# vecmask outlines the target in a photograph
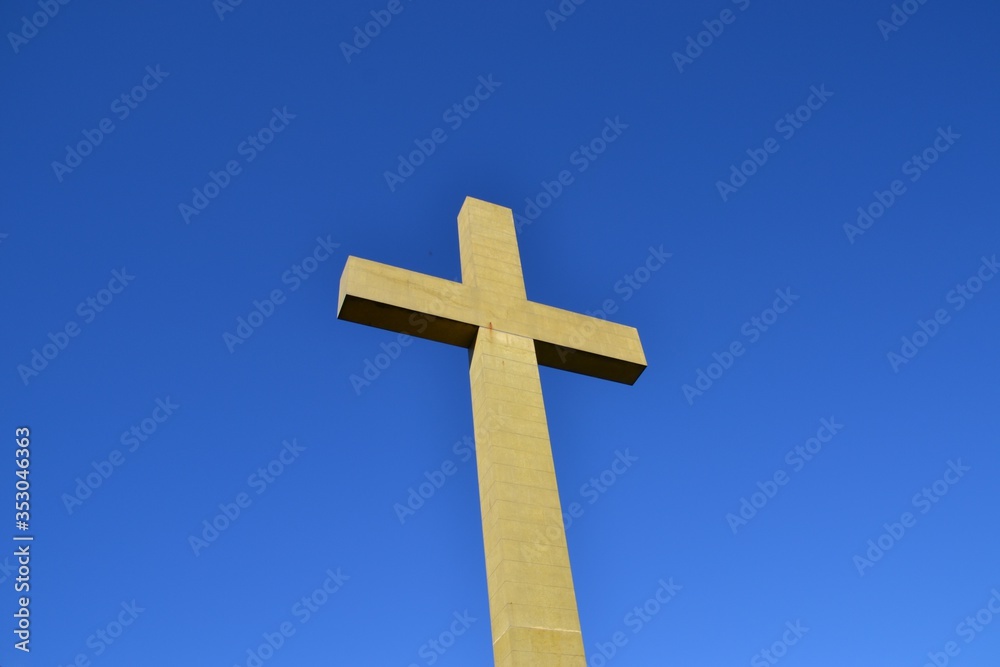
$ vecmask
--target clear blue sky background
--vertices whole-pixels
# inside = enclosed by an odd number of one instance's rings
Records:
[[[64,4],[37,32],[24,26],[40,5],[18,0],[0,10],[5,43],[0,49],[3,109],[0,269],[7,315],[2,331],[5,541],[14,535],[14,428],[31,428],[31,655],[13,649],[14,559],[0,556],[0,660],[6,665],[178,665],[250,665],[266,634],[294,629],[264,665],[486,666],[492,659],[474,458],[461,443],[473,433],[465,351],[419,340],[388,360],[396,335],[336,320],[338,280],[348,254],[451,279],[460,275],[456,215],[467,194],[510,207],[519,215],[565,169],[573,180],[518,234],[529,298],[583,313],[612,300],[612,319],[639,329],[650,366],[633,388],[543,368],[542,377],[563,506],[580,503],[568,537],[589,665],[762,665],[772,649],[788,667],[920,665],[955,641],[949,665],[987,666],[1000,660],[1000,617],[974,631],[963,620],[986,608],[1000,582],[997,342],[1000,279],[977,282],[1000,251],[997,217],[997,4],[931,0],[891,31],[892,3],[688,2],[681,6],[592,0],[556,22],[557,1],[459,4],[402,0],[400,12],[348,60],[342,49],[386,2],[279,3],[248,0],[221,15],[211,1]],[[445,141],[400,183],[384,176],[438,128]],[[452,472],[412,516],[393,509],[443,467]],[[860,234],[844,228],[897,181],[892,204]],[[796,458],[825,418],[843,426],[810,460]],[[297,606],[340,570],[341,588],[307,617]],[[632,614],[670,580],[683,588],[644,620]],[[269,481],[253,475],[278,457],[286,440],[304,448]],[[304,281],[291,272],[317,249],[319,239],[336,246]],[[477,91],[480,77],[495,82],[465,119],[445,112]],[[576,151],[600,137],[608,119],[624,125],[593,160]],[[272,122],[274,109],[287,114],[261,151],[242,144]],[[194,195],[231,162],[234,175],[205,202]],[[284,299],[262,323],[249,314],[275,289]],[[229,525],[217,514],[242,494],[251,501]],[[351,386],[367,361],[385,366],[370,385]],[[224,340],[248,316],[260,325],[238,344]],[[214,520],[225,528],[195,551],[190,540]],[[653,273],[644,270],[651,247],[672,255]],[[793,306],[771,313],[777,290],[791,290]],[[606,472],[620,452],[635,459],[621,475]],[[917,331],[912,360],[890,363]],[[146,80],[133,109],[119,99]],[[930,147],[926,171],[907,162]],[[775,124],[798,110],[805,122]]]

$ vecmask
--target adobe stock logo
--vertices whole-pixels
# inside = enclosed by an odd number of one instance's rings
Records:
[[[395,170],[385,170],[383,174],[387,185],[391,192],[395,192],[398,186],[414,175],[416,169],[425,163],[429,157],[436,152],[438,145],[442,144],[450,137],[442,127],[436,127],[430,132],[428,137],[423,139],[417,138],[412,141],[416,148],[405,155],[401,153],[397,155],[398,162]],[[502,86],[502,82],[494,81],[492,73],[486,76],[478,76],[478,83],[472,93],[444,110],[441,117],[453,132],[458,130],[484,102],[491,98],[497,89]]]
[[[802,626],[801,620],[797,620],[793,623],[788,620],[785,624],[786,629],[783,633],[781,638],[775,641],[767,648],[763,649],[753,656],[750,661],[751,667],[765,667],[776,664],[780,659],[786,656],[790,647],[796,645],[810,628]]]
[[[84,502],[92,496],[94,492],[104,484],[126,460],[125,453],[120,449],[114,449],[103,459],[91,462],[92,471],[75,478],[76,485],[71,493],[63,493],[61,499],[68,514],[72,514],[75,508],[82,506]],[[120,443],[124,446],[129,445],[128,452],[136,452],[140,446],[151,438],[162,424],[168,420],[180,406],[172,401],[169,395],[164,399],[156,398],[154,407],[149,416],[144,418],[137,424],[133,424],[130,429],[122,432],[120,438]]]
[[[238,159],[229,159],[218,173],[209,169],[208,178],[201,187],[192,187],[192,197],[189,204],[183,201],[178,204],[178,212],[186,224],[190,224],[193,217],[201,214],[231,183],[235,178],[243,173],[243,166]],[[278,134],[283,132],[297,115],[289,112],[286,105],[279,110],[276,106],[272,108],[272,115],[265,125],[252,134],[247,135],[235,148],[236,153],[244,158],[247,164],[255,160],[274,141]]]
[[[225,502],[218,504],[219,512],[213,516],[202,521],[200,534],[191,533],[188,537],[188,542],[195,556],[215,542],[253,503],[253,498],[245,491],[238,492],[232,502]],[[247,477],[246,485],[258,495],[263,494],[289,466],[295,463],[306,448],[297,444],[297,439],[292,437],[291,442],[284,440],[278,454],[264,466],[261,466]]]
[[[528,536],[528,541],[521,542],[520,551],[524,559],[531,560],[546,552],[552,547],[562,543],[565,533],[580,519],[585,515],[586,507],[580,502],[574,501],[567,505],[562,515],[562,526],[550,520],[539,524],[534,524],[533,532]],[[631,454],[628,447],[624,451],[614,450],[615,457],[606,468],[579,487],[579,495],[586,499],[589,505],[595,504],[622,478],[640,458]]]
[[[682,385],[681,390],[689,405],[694,405],[694,397],[700,397],[707,391],[735,364],[735,360],[744,354],[748,348],[741,340],[735,339],[721,353],[712,352],[713,362],[709,363],[704,370],[697,368],[694,386],[687,384]],[[765,332],[778,321],[781,315],[785,314],[800,297],[788,288],[774,290],[777,297],[770,308],[766,308],[757,316],[753,316],[741,325],[740,332],[747,337],[750,344],[756,343]]]
[[[360,396],[363,389],[369,387],[392,365],[393,361],[399,358],[405,348],[412,344],[414,336],[406,334],[397,334],[394,342],[380,343],[379,348],[383,351],[370,358],[365,358],[361,375],[351,374],[348,378],[356,395]],[[423,315],[415,312],[410,314],[408,321],[409,325],[415,328],[417,337],[425,331],[429,324],[437,319],[434,315]],[[445,303],[436,295],[429,308],[429,312],[442,312]],[[460,282],[460,277],[453,277],[451,282]]]
[[[97,147],[104,141],[105,137],[115,131],[116,126],[110,117],[105,117],[98,121],[93,129],[83,129],[81,133],[83,138],[74,144],[65,144],[65,154],[63,163],[57,160],[52,161],[51,166],[58,182],[62,183],[65,177],[83,164],[84,159],[93,153]],[[146,73],[139,82],[129,90],[113,100],[109,106],[109,111],[121,121],[127,120],[131,113],[171,74],[161,70],[160,65],[145,67]]]
[[[85,639],[85,645],[91,652],[94,658],[102,655],[120,639],[127,630],[147,608],[138,606],[136,599],[132,599],[130,603],[124,601],[120,603],[121,610],[108,622],[97,629]],[[91,659],[86,651],[79,651],[72,660],[66,663],[66,667],[88,667],[92,664]],[[61,663],[56,667],[62,667]]]
[[[548,182],[543,179],[540,184],[541,188],[534,197],[526,197],[523,212],[514,212],[515,228],[517,233],[521,232],[523,227],[531,224],[564,193],[568,186],[575,182],[575,176],[570,170],[562,169],[552,181]],[[584,173],[622,134],[630,126],[620,121],[620,116],[616,115],[613,120],[609,117],[605,117],[604,124],[599,133],[586,143],[581,144],[568,157],[569,164],[576,168],[577,173]]]
[[[867,548],[863,555],[854,555],[853,562],[859,575],[863,577],[868,569],[872,568],[889,551],[917,524],[918,517],[911,512],[903,512],[900,516],[898,522],[886,522],[881,526],[886,530],[877,537],[867,541]],[[972,467],[963,465],[960,459],[947,461],[948,467],[941,477],[912,496],[911,503],[915,509],[919,509],[921,514],[926,514],[948,493],[952,486],[956,485]]]
[[[222,340],[231,354],[235,351],[237,346],[245,343],[267,321],[275,314],[278,307],[286,303],[287,295],[281,288],[273,288],[263,300],[253,300],[253,307],[245,317],[240,316],[235,319],[236,325],[233,332],[223,331]],[[333,242],[330,234],[325,239],[320,236],[316,238],[316,244],[311,253],[282,273],[281,278],[282,284],[289,285],[288,293],[297,291],[332,255],[341,244]]]
[[[50,19],[54,18],[60,11],[60,5],[67,5],[71,0],[38,0],[37,5],[42,11],[36,12],[29,17],[24,15],[21,20],[21,28],[18,33],[8,32],[7,37],[15,54],[19,53],[20,48],[37,35],[39,30],[47,25]]]
[[[343,573],[339,566],[335,571],[331,568],[326,569],[324,581],[307,595],[303,596],[291,606],[290,612],[298,621],[300,626],[310,621],[343,587],[351,577]],[[255,646],[248,647],[245,651],[246,659],[241,663],[236,663],[233,667],[261,667],[269,660],[296,634],[297,628],[292,622],[287,620],[280,623],[274,631],[261,633],[261,642]]]
[[[657,583],[658,587],[652,596],[640,605],[635,605],[633,609],[624,615],[622,622],[635,635],[642,631],[678,594],[683,589],[682,585],[674,583],[672,576],[667,579],[660,578]],[[594,646],[598,650],[589,656],[587,663],[590,667],[604,667],[614,659],[621,649],[629,643],[630,637],[620,630],[613,633],[607,642],[595,642]]]
[[[372,10],[368,13],[373,18],[362,26],[357,24],[353,30],[353,37],[352,44],[343,41],[338,45],[348,65],[354,55],[358,55],[371,44],[372,40],[379,36],[385,28],[389,26],[395,16],[403,12],[405,7],[400,0],[389,0],[385,9]]]
[[[917,319],[916,327],[909,336],[903,335],[897,352],[895,348],[887,353],[887,359],[894,373],[899,373],[901,367],[911,362],[939,333],[941,328],[952,321],[952,315],[944,308],[938,308],[927,320]],[[986,283],[993,279],[1000,271],[1000,265],[995,254],[991,258],[981,257],[981,263],[976,272],[964,281],[955,285],[945,296],[946,302],[953,305],[953,312],[958,313],[984,289]]]
[[[212,6],[221,22],[225,20],[225,14],[235,11],[235,8],[241,4],[243,0],[213,0]]]
[[[725,519],[733,534],[737,534],[739,528],[746,526],[779,493],[780,489],[791,481],[793,475],[799,472],[822,451],[824,445],[832,441],[845,426],[837,422],[835,417],[821,419],[815,436],[809,438],[802,444],[788,450],[784,457],[784,461],[791,468],[790,473],[780,467],[763,482],[757,481],[756,485],[759,490],[740,498],[740,506],[736,513],[727,513]]]
[[[622,301],[627,302],[646,284],[650,281],[654,274],[664,266],[667,260],[671,258],[673,253],[665,252],[661,243],[658,248],[651,245],[648,248],[648,254],[643,263],[614,283],[613,287],[614,293],[623,295]],[[561,361],[565,362],[568,356],[576,353],[579,348],[597,332],[594,318],[608,320],[608,315],[618,313],[619,307],[615,298],[607,298],[602,301],[600,308],[593,311],[585,310],[584,314],[588,316],[579,329],[575,329],[570,333],[568,342],[574,347],[568,348],[557,344],[556,349]]]
[[[991,596],[984,605],[973,614],[968,614],[955,628],[955,632],[967,645],[975,640],[994,621],[1000,619],[1000,590],[994,588],[990,591]],[[950,658],[957,657],[962,650],[957,641],[951,640],[945,643],[941,651],[927,651],[928,661],[924,663],[923,667],[946,667],[950,662]]]
[[[453,612],[453,620],[446,629],[439,633],[438,637],[430,639],[419,647],[417,654],[429,665],[433,665],[456,643],[457,639],[466,633],[471,626],[477,619],[471,616],[468,610],[463,613]],[[419,667],[416,663],[412,663],[407,667]]]
[[[553,32],[557,29],[559,23],[565,22],[571,15],[575,13],[577,6],[581,5],[587,0],[561,0],[555,10],[549,9],[544,12],[544,16]]]
[[[424,472],[423,479],[416,485],[408,487],[408,494],[404,505],[398,502],[393,505],[393,509],[400,523],[404,525],[408,518],[413,516],[443,487],[450,477],[458,473],[459,467],[451,458],[445,460],[434,470]],[[458,458],[460,463],[467,462],[473,458],[475,450],[475,442],[471,436],[466,435],[452,444],[452,451]]]
[[[716,188],[723,202],[727,202],[731,196],[740,190],[769,160],[770,156],[778,152],[782,145],[773,137],[769,137],[763,141],[762,148],[749,148],[744,151],[748,158],[738,164],[734,163],[730,164],[730,176],[724,181],[719,179],[716,183]],[[781,134],[785,142],[789,140],[834,96],[833,92],[827,90],[825,84],[811,86],[809,95],[803,103],[777,120],[774,124],[775,131]]]
[[[368,387],[379,378],[383,371],[387,370],[394,360],[398,359],[402,353],[403,349],[412,344],[414,337],[406,334],[397,334],[395,342],[380,342],[379,347],[383,352],[376,353],[373,358],[365,358],[361,375],[355,373],[350,375],[349,379],[356,396],[360,396],[363,389]]]
[[[902,179],[894,179],[883,192],[877,189],[873,191],[873,200],[857,209],[856,223],[844,223],[843,228],[849,243],[854,244],[856,237],[863,235],[868,230],[893,207],[896,202],[908,192],[907,186]],[[917,182],[943,155],[951,149],[962,135],[953,131],[951,125],[946,128],[938,127],[937,135],[931,143],[919,153],[915,153],[901,165],[902,174],[909,177],[911,183]]]
[[[892,11],[888,20],[880,19],[876,24],[882,35],[884,41],[888,41],[891,33],[899,31],[901,27],[907,23],[910,18],[918,12],[921,6],[925,4],[928,0],[905,0],[900,4],[892,4]]]
[[[31,349],[31,357],[28,365],[19,364],[16,369],[24,385],[28,385],[31,379],[36,377],[67,348],[71,340],[82,333],[82,327],[77,321],[70,319],[56,333],[48,332],[49,342],[41,345],[41,351],[37,348]],[[121,294],[135,277],[127,272],[126,267],[111,272],[112,277],[105,288],[99,289],[94,296],[89,296],[77,305],[75,312],[81,318],[84,325],[92,323],[96,318],[98,313],[103,312],[114,300],[116,295]]]

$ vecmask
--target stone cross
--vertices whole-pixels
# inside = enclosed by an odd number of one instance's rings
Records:
[[[636,329],[526,300],[512,210],[469,197],[458,215],[462,281],[458,283],[349,256],[340,283],[338,318],[470,349],[470,382],[495,667],[587,667],[538,371],[539,364],[633,385],[647,364]]]

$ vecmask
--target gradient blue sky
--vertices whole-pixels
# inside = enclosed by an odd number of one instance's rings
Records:
[[[638,328],[650,366],[633,388],[543,368],[542,379],[564,509],[580,504],[567,533],[589,665],[756,665],[880,667],[927,664],[930,654],[962,667],[994,665],[1000,657],[1000,617],[983,624],[1000,606],[997,369],[1000,280],[985,280],[1000,249],[997,221],[998,7],[987,1],[910,3],[905,24],[887,3],[700,1],[673,6],[592,0],[558,21],[559,3],[265,3],[164,2],[52,4],[39,29],[24,27],[45,3],[18,0],[0,10],[6,45],[0,48],[3,129],[0,266],[8,315],[3,331],[3,425],[9,441],[6,495],[14,495],[14,428],[31,427],[32,652],[14,650],[12,556],[0,557],[0,661],[6,665],[251,665],[267,634],[288,633],[264,665],[487,666],[491,649],[465,351],[422,340],[395,351],[396,335],[335,319],[339,276],[350,254],[453,280],[460,275],[456,215],[467,194],[535,216],[518,234],[529,299],[580,312],[612,306],[611,319]],[[238,344],[223,338],[277,289],[280,303]],[[189,539],[238,499],[240,515],[198,550]],[[435,151],[400,182],[385,175],[430,138]],[[430,478],[444,481],[412,516],[393,509]],[[355,53],[343,51],[374,13],[392,20]],[[795,449],[814,445],[824,419],[842,426],[808,462]],[[527,205],[563,173],[565,185],[537,216]],[[351,386],[369,361],[385,366],[370,385]],[[671,254],[654,273],[643,271],[652,249]],[[662,581],[680,588],[663,607],[654,600]],[[745,524],[735,522],[744,500],[761,505]],[[884,206],[859,234],[844,226]],[[868,564],[859,562],[879,539],[889,550]],[[618,456],[634,459],[621,474],[606,473]]]

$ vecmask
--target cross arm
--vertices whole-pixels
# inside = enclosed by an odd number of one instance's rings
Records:
[[[538,364],[631,385],[634,384],[647,365],[638,333],[635,328],[593,317],[529,301],[526,305],[524,323],[520,334],[534,339]]]
[[[634,328],[513,297],[491,292],[487,293],[470,286],[350,256],[341,278],[337,318],[471,349],[479,327],[490,328],[533,339],[538,363],[542,365],[632,385],[647,365],[637,332]]]
[[[475,309],[471,302],[468,288],[459,283],[350,256],[347,261],[340,283],[338,318],[345,320],[468,348],[473,344],[478,327]]]

